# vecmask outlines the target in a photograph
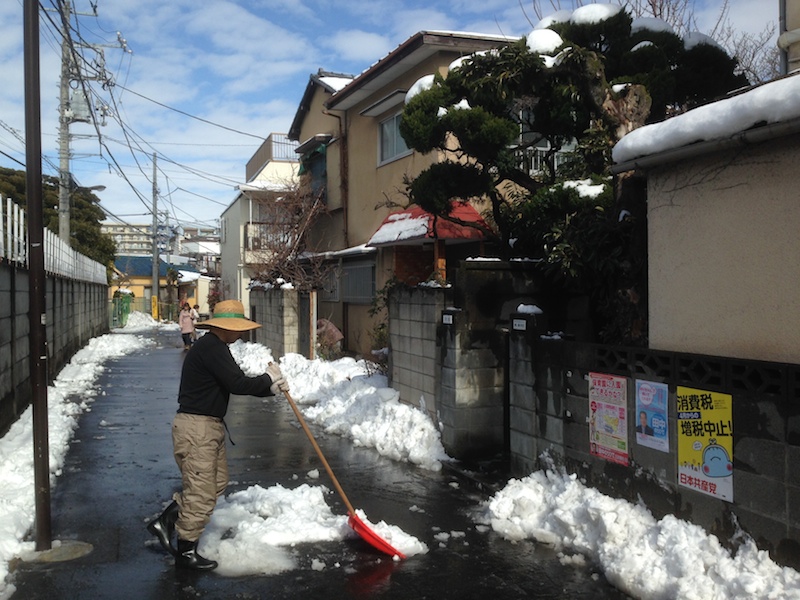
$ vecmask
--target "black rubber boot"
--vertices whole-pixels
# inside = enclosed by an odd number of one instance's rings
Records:
[[[218,562],[202,557],[197,551],[197,541],[192,542],[178,538],[176,560],[175,564],[176,568],[180,568],[200,570],[209,570],[214,569],[218,566]]]
[[[159,517],[150,522],[147,526],[147,530],[152,534],[156,536],[164,549],[174,556],[177,554],[176,549],[172,543],[172,539],[175,529],[175,524],[178,517],[179,506],[174,500],[164,511]]]

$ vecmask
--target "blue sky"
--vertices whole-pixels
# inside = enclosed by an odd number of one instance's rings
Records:
[[[454,30],[517,36],[527,34],[538,19],[532,0],[453,0],[449,2],[404,0],[139,0],[96,0],[98,17],[79,16],[79,32],[87,43],[104,46],[106,68],[116,83],[110,93],[91,83],[117,116],[100,129],[104,142],[101,147],[92,125],[72,124],[72,171],[81,186],[106,185],[106,190],[97,193],[103,208],[130,223],[149,223],[152,198],[152,153],[158,153],[159,210],[169,211],[171,222],[212,224],[236,196],[234,186],[245,180],[245,164],[270,132],[287,132],[310,74],[320,69],[358,74],[419,30]],[[21,169],[25,160],[24,145],[14,134],[24,136],[23,0],[5,0],[0,3],[0,81],[4,82],[0,103],[0,166]],[[41,15],[42,142],[44,174],[57,174],[57,117],[60,44],[48,16],[58,23],[57,14]],[[778,0],[731,0],[731,21],[737,29],[756,33],[769,23],[777,26]],[[698,0],[694,8],[702,32],[714,24],[722,0]],[[91,13],[90,0],[71,0],[75,12]],[[542,14],[549,14],[558,1],[541,0]],[[130,53],[119,48],[117,31],[125,38]],[[40,0],[45,7],[55,6],[56,0]],[[561,8],[573,8],[573,2],[561,1]]]

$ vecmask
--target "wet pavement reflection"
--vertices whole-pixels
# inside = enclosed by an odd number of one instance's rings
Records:
[[[54,563],[14,563],[15,598],[120,599],[270,598],[335,599],[479,599],[569,598],[582,599],[626,598],[590,565],[564,564],[554,549],[528,541],[511,543],[476,521],[490,492],[479,488],[456,468],[433,472],[382,457],[372,449],[354,447],[348,440],[320,432],[313,424],[309,424],[351,503],[373,522],[386,521],[426,543],[430,552],[397,562],[378,553],[361,539],[298,545],[294,550],[299,568],[278,575],[237,577],[177,570],[144,527],[180,482],[171,453],[170,424],[176,408],[177,389],[183,353],[179,333],[153,333],[159,346],[108,362],[98,382],[101,393],[81,419],[63,471],[52,490],[53,539],[91,543],[94,551],[76,560]],[[320,471],[319,483],[333,489],[313,449],[285,400],[235,397],[226,419],[235,445],[228,447],[231,482],[228,494],[256,484],[265,488],[278,483],[288,488],[315,468]],[[335,514],[347,513],[339,497],[334,492],[326,497]],[[314,570],[321,560],[325,569]]]

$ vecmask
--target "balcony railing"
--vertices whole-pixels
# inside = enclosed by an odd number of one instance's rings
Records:
[[[262,262],[268,259],[271,253],[282,252],[295,245],[295,238],[292,232],[281,230],[280,225],[272,222],[253,222],[245,224],[244,237],[245,263],[252,264]]]
[[[520,168],[531,176],[535,176],[548,172],[547,159],[549,150],[536,147],[530,147],[517,150],[517,156],[520,164]],[[552,157],[554,169],[557,170],[565,161],[568,155],[568,152],[558,151]]]

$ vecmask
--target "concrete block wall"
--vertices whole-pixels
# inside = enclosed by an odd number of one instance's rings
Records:
[[[0,435],[2,435],[27,407],[31,398],[30,369],[29,355],[30,351],[29,278],[27,270],[2,261],[0,265]],[[91,339],[108,331],[107,286],[47,275],[45,282],[47,365],[48,383],[53,379],[74,354]]]
[[[447,290],[442,288],[414,288],[398,287],[393,290],[389,299],[389,373],[390,385],[399,392],[401,401],[422,408],[428,412],[435,421],[438,410],[436,400],[439,378],[437,342],[437,326],[447,301]]]
[[[628,349],[556,340],[542,340],[529,316],[517,314],[514,320],[526,321],[527,329],[512,329],[509,335],[510,451],[513,474],[522,476],[544,466],[540,458],[546,450],[550,458],[606,494],[645,504],[658,519],[670,513],[696,524],[719,537],[722,543],[733,546],[741,528],[778,562],[797,568],[800,564],[800,434],[800,365],[773,363],[643,349]],[[733,405],[733,502],[727,502],[678,485],[676,397],[677,385],[731,394]],[[669,391],[668,437],[671,443],[668,453],[635,443],[635,419],[629,418],[629,465],[619,465],[590,454],[589,441],[588,373],[599,372],[627,377],[628,415],[635,414],[635,379],[667,383]]]
[[[278,359],[286,353],[300,353],[299,342],[299,302],[297,290],[279,289],[253,289],[250,293],[250,304],[254,311],[251,316],[263,326],[253,333],[253,340],[271,349],[274,358]]]

